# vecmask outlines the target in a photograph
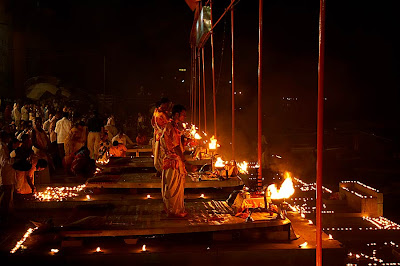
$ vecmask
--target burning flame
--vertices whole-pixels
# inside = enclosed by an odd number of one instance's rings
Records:
[[[108,156],[107,158],[100,158],[97,160],[96,161],[97,164],[104,165],[108,164],[110,160],[109,160]]]
[[[101,252],[101,248],[99,247],[97,247],[96,250],[96,252]]]
[[[195,125],[192,125],[190,133],[194,138],[195,139],[200,139],[202,138],[197,132]]]
[[[275,184],[268,186],[267,190],[270,194],[271,195],[271,199],[278,199],[289,198],[294,192],[294,188],[293,184],[292,179],[290,176],[289,172],[285,172],[285,179],[280,188],[278,192],[278,190]]]
[[[222,157],[218,157],[214,165],[216,168],[221,168],[225,167],[225,162],[220,158]]]
[[[241,174],[248,174],[248,169],[247,171],[248,165],[249,164],[245,161],[241,162],[243,163],[238,163],[237,165],[238,169]]]
[[[146,252],[147,250],[146,249],[146,245],[143,245],[142,248],[142,252]]]
[[[217,140],[213,135],[210,140],[209,147],[210,150],[215,150],[217,147]]]

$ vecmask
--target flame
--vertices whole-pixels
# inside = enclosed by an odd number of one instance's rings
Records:
[[[190,133],[193,137],[195,139],[202,139],[202,138],[197,132],[195,125],[192,125]]]
[[[293,184],[292,179],[289,172],[285,172],[285,179],[280,188],[278,192],[278,190],[275,184],[268,186],[267,190],[270,194],[271,195],[271,199],[278,199],[289,198],[294,192],[294,188]]]
[[[147,250],[146,249],[146,245],[143,245],[142,248],[142,252],[146,252]]]
[[[249,164],[245,161],[241,162],[243,163],[238,163],[237,165],[238,169],[241,174],[248,174],[248,169],[247,171],[248,165]]]
[[[211,150],[215,150],[217,147],[217,140],[213,135],[210,139],[209,148]]]
[[[97,247],[96,250],[96,252],[101,252],[101,248],[99,247]]]
[[[222,157],[218,157],[214,165],[214,166],[218,168],[222,168],[225,167],[225,162],[220,158]]]
[[[104,158],[100,158],[96,160],[96,163],[101,165],[105,165],[109,163],[109,161],[110,161],[108,157]]]

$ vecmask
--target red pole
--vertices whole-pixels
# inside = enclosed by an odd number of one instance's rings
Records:
[[[212,76],[213,82],[212,80],[213,86],[213,103],[214,121],[214,135],[216,139],[217,137],[217,125],[216,106],[216,91],[215,80],[214,61],[214,46],[213,37],[214,35],[212,30],[211,35],[211,41],[212,59]],[[213,1],[211,0],[210,3],[211,14],[210,15],[211,24],[213,27],[212,10],[212,3]]]
[[[197,50],[198,49],[194,48],[194,81],[193,100],[193,124],[196,124],[196,105],[197,97],[196,99],[197,89],[197,66],[196,62],[197,58]]]
[[[319,34],[319,50],[318,73],[318,102],[317,125],[317,164],[316,197],[316,262],[316,266],[322,266],[322,218],[321,214],[322,210],[322,177],[323,155],[323,118],[324,96],[323,92],[324,88],[324,53],[325,31],[325,0],[320,0]]]
[[[202,49],[202,62],[203,80],[203,101],[204,107],[203,105],[204,119],[204,132],[207,132],[207,125],[206,108],[206,92],[205,75],[205,68],[204,51],[204,46]]]
[[[259,0],[259,32],[258,55],[258,158],[259,170],[257,184],[258,188],[261,189],[262,187],[262,145],[261,147],[262,139],[262,107],[261,109],[262,97],[262,26],[263,4],[263,0]]]
[[[193,119],[193,46],[191,49],[191,67],[190,84],[190,102],[191,118],[190,120],[192,123]]]
[[[200,49],[198,51],[198,90],[199,88],[198,95],[198,108],[199,108],[198,112],[198,116],[199,120],[198,119],[198,124],[199,132],[201,129],[201,70]]]
[[[234,67],[234,11],[232,7],[231,12],[231,39],[232,59],[232,79],[231,83],[232,87],[232,97],[231,95],[232,103],[232,141],[231,139],[232,145],[232,159],[235,159],[235,93],[235,86]],[[234,0],[230,1],[234,3]]]

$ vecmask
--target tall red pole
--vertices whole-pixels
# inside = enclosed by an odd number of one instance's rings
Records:
[[[262,144],[261,146],[262,140],[262,106],[261,108],[262,100],[262,28],[263,4],[263,0],[259,0],[259,32],[258,55],[258,158],[259,170],[257,182],[258,189],[262,188]]]
[[[232,90],[232,97],[231,95],[232,103],[232,141],[231,139],[232,145],[232,159],[235,159],[235,85],[234,66],[234,11],[232,7],[231,9],[231,39],[232,59],[232,76],[231,80]],[[231,1],[234,2],[234,0]]]
[[[196,124],[196,112],[197,104],[196,106],[197,96],[196,98],[197,92],[197,60],[197,49],[195,46],[194,51],[194,75],[193,100],[193,124]]]
[[[199,47],[198,54],[198,120],[198,124],[199,132],[201,129],[201,63],[200,56],[201,54],[200,49]]]
[[[325,31],[325,0],[320,0],[319,34],[319,50],[318,73],[318,102],[317,125],[317,165],[316,170],[317,174],[316,187],[316,266],[322,266],[322,218],[321,214],[322,210],[322,178],[323,156],[323,125],[324,89],[324,53]]]
[[[211,35],[211,41],[212,59],[212,74],[213,92],[213,104],[214,122],[214,135],[216,139],[217,137],[217,125],[216,106],[216,91],[215,80],[214,61],[214,46],[213,37],[214,35],[212,30]],[[213,27],[212,8],[212,3],[213,1],[211,0],[210,3],[210,7],[211,11],[210,15],[211,25]]]
[[[191,115],[190,120],[192,124],[193,120],[193,74],[193,46],[191,49],[191,67],[190,84],[190,105]]]
[[[205,68],[204,51],[204,46],[202,49],[202,62],[203,80],[203,102],[204,122],[204,132],[207,132],[207,124],[206,107],[206,92],[205,75]]]

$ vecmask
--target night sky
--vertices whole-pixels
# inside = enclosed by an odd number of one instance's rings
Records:
[[[131,1],[123,0],[85,1],[19,0],[13,6],[15,11],[14,24],[26,30],[29,37],[28,46],[33,63],[30,71],[31,75],[49,74],[59,77],[67,86],[95,93],[103,91],[103,56],[106,56],[106,93],[131,96],[142,86],[152,92],[156,100],[163,91],[166,96],[189,102],[187,91],[189,83],[185,83],[179,96],[166,80],[173,80],[179,68],[190,68],[189,36],[194,14],[184,1]],[[326,4],[326,42],[325,89],[327,116],[348,119],[370,118],[375,119],[395,118],[399,113],[396,105],[399,96],[398,67],[394,41],[398,24],[395,15],[394,1],[373,2],[361,1],[328,0]],[[264,1],[263,87],[264,91],[265,112],[270,115],[278,112],[281,97],[298,97],[307,110],[303,112],[304,116],[314,116],[317,92],[318,28],[319,0],[301,0],[297,1]],[[240,0],[235,7],[236,88],[244,93],[237,103],[250,112],[254,111],[257,81],[258,1]],[[230,15],[220,21],[215,31],[215,65],[221,112],[229,111],[229,103],[226,99],[230,96]],[[209,40],[206,46],[207,88],[211,93],[211,51]],[[214,1],[214,19],[218,18],[230,1]]]

